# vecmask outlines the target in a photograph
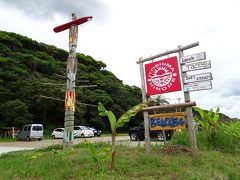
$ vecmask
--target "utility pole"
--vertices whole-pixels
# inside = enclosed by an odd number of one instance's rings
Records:
[[[64,125],[63,146],[65,148],[71,147],[73,143],[74,135],[74,120],[75,104],[76,100],[75,89],[76,76],[77,68],[77,63],[76,52],[78,36],[78,25],[82,24],[92,19],[92,16],[86,17],[81,18],[77,19],[75,13],[72,13],[72,21],[54,28],[54,32],[60,32],[69,29],[69,55],[67,61],[67,70],[66,68],[67,81],[65,99],[65,112]]]

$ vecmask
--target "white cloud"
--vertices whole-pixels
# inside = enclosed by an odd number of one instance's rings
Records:
[[[107,69],[111,71],[126,84],[140,86],[140,82],[139,67],[136,63],[139,57],[146,57],[177,48],[178,45],[186,45],[198,41],[200,42],[200,46],[184,52],[184,55],[206,51],[207,55],[207,59],[211,61],[213,67],[205,72],[211,71],[213,75],[213,90],[194,92],[191,93],[191,99],[196,101],[199,106],[208,109],[220,106],[221,110],[227,115],[240,118],[240,104],[235,100],[239,100],[240,92],[238,87],[240,74],[239,68],[240,50],[239,41],[240,24],[238,23],[240,15],[240,2],[237,0],[203,0],[199,1],[185,0],[180,1],[176,0],[160,1],[162,0],[128,0],[114,1],[106,0],[98,1],[94,0],[95,4],[85,1],[82,7],[75,6],[75,8],[83,8],[84,14],[78,15],[93,15],[93,20],[79,27],[79,41],[77,51],[92,56],[96,59],[101,60],[107,64]],[[53,0],[53,6],[45,11],[38,10],[41,18],[28,17],[32,14],[26,14],[27,11],[18,8],[17,4],[22,3],[22,1],[14,1],[6,6],[3,0],[0,3],[0,18],[1,20],[0,29],[15,32],[29,37],[35,40],[56,46],[68,50],[68,32],[54,33],[52,29],[56,26],[64,23],[70,20],[72,4],[78,4],[74,1],[70,2],[66,0],[57,1],[56,8]],[[164,94],[175,102],[177,98],[181,97],[183,102],[183,92]],[[52,19],[40,14],[50,14],[50,11]],[[67,8],[62,7],[63,3],[69,5]],[[37,1],[30,1],[34,5]]]

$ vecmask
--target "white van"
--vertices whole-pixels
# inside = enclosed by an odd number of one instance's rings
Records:
[[[41,124],[27,124],[29,125],[24,125],[17,135],[16,138],[17,142],[19,140],[25,140],[29,141],[33,139],[38,139],[40,141],[43,137],[43,125]]]
[[[86,137],[94,137],[94,132],[85,126],[74,126],[74,133],[76,133],[76,136],[79,137],[83,138]]]

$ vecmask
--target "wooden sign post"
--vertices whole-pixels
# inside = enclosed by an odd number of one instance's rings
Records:
[[[74,123],[75,101],[75,97],[76,99],[75,90],[75,86],[77,67],[76,50],[77,46],[78,34],[78,25],[82,24],[88,21],[93,18],[90,16],[77,19],[74,13],[72,15],[72,21],[54,28],[54,32],[58,33],[59,32],[69,29],[69,55],[67,61],[67,68],[66,72],[67,76],[67,84],[65,98],[65,111],[64,126],[63,145],[66,149],[66,147],[71,147],[73,143],[74,135]]]
[[[183,50],[189,49],[195,47],[199,45],[199,44],[197,41],[196,43],[190,44],[183,47],[179,47],[176,49],[175,49],[158,54],[154,56],[149,57],[144,59],[143,58],[139,58],[139,59],[140,60],[135,63],[139,64],[140,69],[140,73],[142,89],[142,97],[143,101],[147,101],[147,97],[145,80],[144,67],[144,62],[151,61],[157,58],[165,56],[171,54],[175,53],[179,53],[179,58],[182,57],[183,57]],[[196,140],[192,122],[193,122],[192,108],[191,107],[187,107],[187,119],[189,123],[188,126],[190,128],[189,132],[191,137],[190,138],[191,146],[195,154],[197,150]],[[145,143],[146,155],[149,156],[150,156],[150,138],[149,133],[149,119],[147,110],[143,110],[144,116],[145,137]],[[205,54],[197,54],[192,57],[189,57],[185,59],[186,62],[190,62],[193,61],[198,58],[204,59]],[[190,97],[188,92],[184,92],[185,102],[190,102]],[[174,67],[168,66],[172,68]]]
[[[198,153],[197,152],[197,146],[195,134],[193,123],[193,118],[192,107],[187,107],[186,110],[187,118],[188,128],[190,139],[191,148],[192,148],[194,154]],[[185,103],[186,103],[190,102],[190,96],[189,92],[185,92],[184,90],[184,97]],[[183,56],[183,51],[182,49],[181,51],[181,46],[178,46],[179,50],[179,59],[181,59],[184,55]],[[182,72],[182,78],[185,76],[187,76],[186,72]],[[184,79],[182,79],[182,81],[183,83]]]
[[[144,120],[145,136],[145,146],[146,154],[149,158],[150,154],[150,139],[149,124],[148,113],[147,111],[143,111]],[[147,102],[147,98],[145,86],[144,69],[144,65],[143,63],[139,63],[140,72],[141,82],[142,92],[142,96],[143,102]],[[141,61],[142,59],[143,58],[138,59]]]

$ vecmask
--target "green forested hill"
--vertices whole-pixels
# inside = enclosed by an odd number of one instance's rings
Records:
[[[0,31],[0,127],[7,126],[20,126],[27,123],[41,123],[46,127],[50,128],[55,126],[62,127],[64,120],[64,103],[60,101],[40,98],[41,95],[62,99],[65,99],[65,89],[66,79],[58,75],[64,75],[66,68],[66,61],[68,56],[68,52],[64,50],[56,48],[55,46],[39,43],[27,37],[12,33]],[[110,109],[119,117],[125,111],[131,107],[141,102],[141,89],[135,86],[124,85],[114,74],[109,71],[105,70],[106,66],[104,62],[96,60],[90,56],[82,54],[77,54],[78,63],[77,78],[76,86],[91,84],[96,84],[98,87],[90,88],[84,88],[82,87],[76,88],[76,98],[78,102],[97,105],[99,101],[103,102],[106,108]],[[107,120],[100,118],[96,107],[81,105],[77,105],[75,116],[75,124],[90,125],[103,129],[108,129],[109,126]],[[63,85],[48,85],[43,83],[65,84]],[[89,82],[80,82],[84,80],[89,80]]]

